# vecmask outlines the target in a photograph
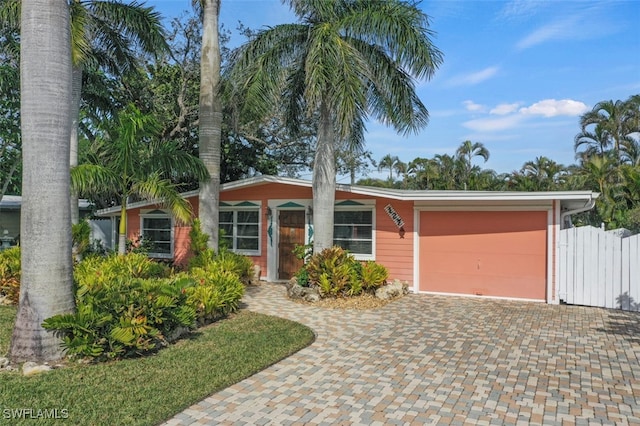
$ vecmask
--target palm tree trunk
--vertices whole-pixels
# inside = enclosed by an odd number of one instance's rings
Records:
[[[69,150],[70,132],[71,76],[70,27],[69,8],[66,0],[22,0],[21,16],[21,114],[23,162],[21,237],[22,275],[19,307],[10,347],[10,358],[15,362],[30,360],[51,360],[61,357],[60,340],[40,326],[44,320],[54,315],[73,312],[72,269],[71,244]]]
[[[70,169],[78,165],[78,137],[79,117],[81,97],[82,75],[82,67],[75,65],[77,66],[73,66],[72,77],[71,117],[70,128],[70,156],[69,161]],[[77,224],[79,221],[78,194],[72,190],[70,199],[71,217],[72,224]]]
[[[314,233],[313,252],[318,253],[324,249],[333,246],[335,189],[336,185],[335,148],[335,137],[333,124],[327,105],[323,102],[320,108],[320,118],[318,132],[318,139],[312,178],[313,202],[314,213],[313,218]]]
[[[220,73],[220,52],[218,28],[218,23],[220,4],[220,0],[202,0],[203,12],[203,20],[199,117],[199,155],[210,175],[210,179],[200,184],[199,199],[199,216],[203,232],[209,236],[208,245],[212,250],[218,250],[219,206],[220,179],[222,107],[219,97]]]

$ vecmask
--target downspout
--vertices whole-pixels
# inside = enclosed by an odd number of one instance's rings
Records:
[[[561,213],[560,219],[561,229],[565,229],[565,221],[566,217],[575,214],[581,213],[593,209],[595,205],[595,200],[599,194],[589,199],[584,206],[573,210],[569,210]]]

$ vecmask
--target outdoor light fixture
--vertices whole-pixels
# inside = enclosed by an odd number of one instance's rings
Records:
[[[307,214],[310,222],[313,218],[313,208],[310,206],[308,206],[307,209]]]
[[[272,217],[272,210],[269,206],[268,208],[267,206],[266,213],[267,218],[271,219]]]

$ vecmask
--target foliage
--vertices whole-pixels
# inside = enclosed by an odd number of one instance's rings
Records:
[[[68,423],[76,425],[127,425],[138,426],[159,424],[206,397],[246,378],[314,342],[314,333],[307,327],[288,320],[246,311],[241,312],[210,327],[203,327],[189,338],[164,349],[153,356],[97,364],[71,363],[42,375],[27,378],[16,372],[2,373],[2,404],[7,407],[65,407],[69,414]],[[15,319],[15,307],[0,305],[0,357],[8,349],[11,330]],[[50,425],[59,424],[61,420],[40,418],[38,424]],[[27,419],[14,424],[33,423]]]
[[[364,289],[376,289],[382,285],[387,281],[389,275],[388,270],[384,266],[372,261],[370,261],[363,263],[360,274],[362,281]]]
[[[19,302],[21,269],[21,254],[20,247],[13,247],[0,252],[0,294],[6,296],[8,300],[15,304]]]
[[[294,247],[293,252],[294,256],[299,260],[301,260],[305,262],[312,256],[313,252],[313,246],[310,242],[309,244],[297,245]]]
[[[100,359],[120,358],[147,353],[165,342],[167,336],[178,327],[192,326],[196,318],[195,310],[187,305],[184,293],[176,283],[168,278],[170,272],[166,266],[148,259],[145,255],[132,253],[125,256],[88,257],[76,266],[75,271],[77,312],[73,314],[56,315],[43,323],[44,328],[60,332],[63,338],[63,346],[69,355],[93,357]]]
[[[217,255],[213,249],[208,248],[207,243],[209,236],[202,232],[199,219],[195,219],[189,234],[190,238],[190,250],[193,256],[189,259],[188,268],[189,271],[196,269],[202,269],[206,271],[219,270],[235,274],[243,284],[248,284],[253,276],[254,271],[253,267],[253,263],[248,257],[234,253],[221,244]],[[219,239],[224,242],[224,237]]]
[[[207,243],[209,239],[208,235],[202,232],[200,220],[197,217],[193,222],[189,233],[190,245],[190,250],[192,255],[197,258],[199,256],[208,249]]]
[[[177,279],[187,296],[187,304],[195,310],[199,324],[205,324],[226,316],[230,313],[237,311],[240,300],[244,293],[244,287],[237,275],[232,272],[223,269],[223,265],[216,262],[210,265],[214,266],[207,270],[199,268],[192,269],[187,277],[183,275]]]
[[[126,253],[134,253],[146,255],[154,251],[154,243],[140,234],[136,234],[131,238],[126,240]]]
[[[372,292],[385,283],[389,273],[384,266],[371,261],[363,264],[355,259],[352,255],[340,247],[334,246],[311,256],[306,264],[296,274],[298,285],[318,287],[321,297],[347,297],[360,295],[364,292]]]
[[[145,354],[166,344],[167,340],[172,339],[178,330],[208,323],[220,319],[237,310],[244,290],[238,274],[247,263],[235,256],[219,257],[206,264],[206,268],[194,267],[189,271],[173,275],[171,270],[164,264],[153,261],[141,253],[129,253],[123,256],[112,255],[105,258],[95,256],[87,257],[75,267],[77,313],[60,315],[47,319],[44,323],[45,328],[58,331],[62,334],[64,347],[69,355],[102,359],[122,358]]]

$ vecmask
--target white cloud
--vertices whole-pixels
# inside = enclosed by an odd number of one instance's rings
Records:
[[[498,105],[492,109],[490,110],[490,114],[501,115],[506,115],[514,112],[518,109],[519,105],[518,103],[512,103],[510,104],[504,103]]]
[[[471,120],[463,123],[463,126],[477,132],[484,132],[501,131],[514,128],[520,125],[523,117],[519,115],[512,115],[499,118],[484,118]]]
[[[520,108],[519,112],[524,115],[541,115],[545,117],[566,116],[578,116],[588,111],[589,107],[582,102],[568,99],[561,100],[547,99],[535,103],[528,107]]]
[[[506,3],[502,10],[500,12],[498,16],[499,19],[512,20],[526,18],[533,16],[541,10],[542,3],[538,1],[526,0],[513,0]]]
[[[482,112],[486,110],[485,106],[476,103],[470,100],[466,100],[462,102],[465,106],[466,110],[473,112]]]
[[[499,67],[493,66],[484,69],[473,73],[463,74],[455,76],[448,80],[447,84],[450,86],[455,86],[474,85],[480,83],[489,79],[496,75],[499,71]]]
[[[573,24],[572,19],[568,19],[568,20],[552,22],[534,31],[530,34],[519,41],[515,46],[519,49],[526,49],[550,40],[557,39],[566,38],[571,31]]]

